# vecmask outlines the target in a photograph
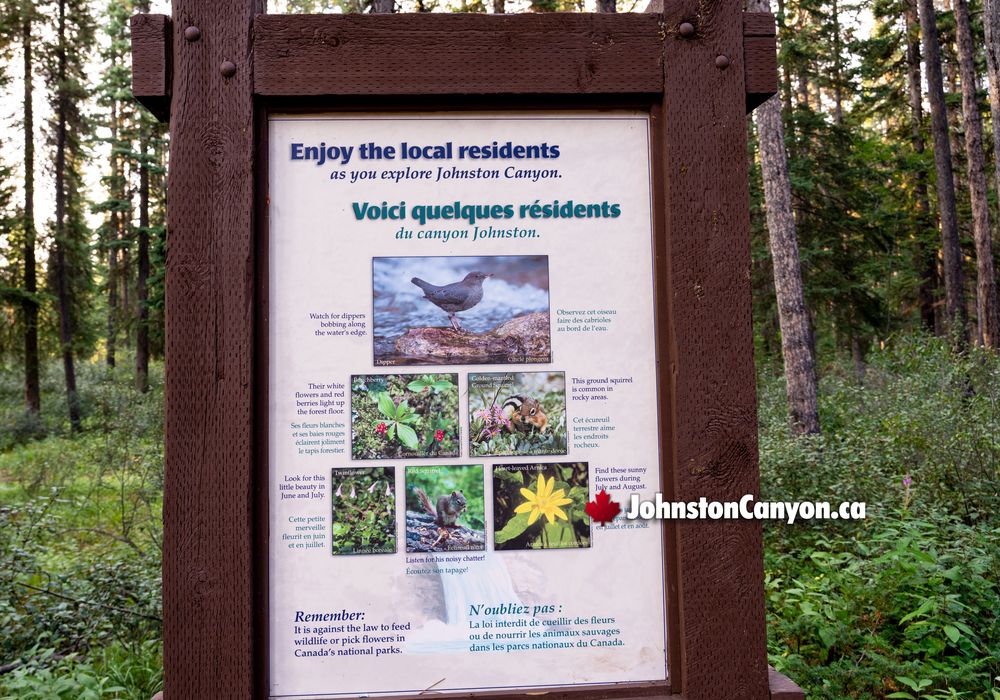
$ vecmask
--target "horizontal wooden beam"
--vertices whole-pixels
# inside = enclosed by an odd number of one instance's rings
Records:
[[[668,39],[677,40],[677,19],[653,13],[483,15],[475,14],[317,15],[258,15],[254,22],[254,93],[266,97],[555,94],[656,94],[662,91],[664,76],[661,44]],[[171,80],[171,20],[165,15],[144,14],[131,18],[134,97],[162,121],[169,121]],[[774,16],[768,13],[743,13],[744,67],[748,112],[777,92],[777,66]]]
[[[383,95],[616,94],[659,93],[663,88],[663,17],[656,14],[587,14],[567,13],[511,15],[439,14],[355,15],[258,15],[254,24],[254,93],[268,97]]]
[[[159,120],[169,121],[171,84],[171,20],[167,15],[147,14],[140,14],[132,17],[130,23],[132,62],[132,89],[134,97]]]
[[[747,12],[743,14],[744,24],[744,66],[746,98],[746,109],[748,113],[778,92],[776,31],[775,18],[771,13],[753,13]]]

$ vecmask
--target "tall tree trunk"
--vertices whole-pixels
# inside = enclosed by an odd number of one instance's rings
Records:
[[[973,234],[975,242],[977,259],[977,325],[979,341],[983,346],[996,349],[1000,346],[1000,316],[998,310],[996,278],[994,268],[987,181],[984,162],[982,121],[979,109],[973,39],[967,0],[955,0],[955,13],[965,133],[965,144],[968,180],[973,218]]]
[[[492,7],[493,5],[493,12],[496,14],[505,14],[505,0],[493,0]]]
[[[394,0],[373,0],[372,5],[372,13],[394,13],[395,11]]]
[[[957,346],[962,349],[968,344],[967,325],[968,320],[965,303],[963,263],[958,231],[951,148],[949,140],[948,118],[944,96],[940,51],[933,0],[919,0],[918,4],[932,121],[932,129],[944,268],[946,331],[954,336]]]
[[[23,220],[24,296],[22,302],[22,311],[24,319],[24,350],[25,404],[28,412],[37,417],[40,413],[40,394],[38,326],[37,278],[35,248],[36,238],[34,215],[34,177],[33,48],[32,24],[35,4],[29,0],[21,0],[21,33],[23,60],[24,203]]]
[[[833,64],[834,122],[838,126],[843,124],[843,110],[842,89],[843,73],[842,68],[843,60],[841,55],[842,51],[842,45],[840,33],[839,9],[837,0],[832,0],[833,42]]]
[[[792,95],[792,79],[790,67],[787,62],[782,62],[780,67],[782,72],[781,88],[781,93],[784,113],[791,115],[793,110]],[[781,40],[785,26],[786,17],[785,4],[785,0],[778,0],[778,12],[777,16],[779,40]],[[789,133],[789,137],[794,139],[794,134]]]
[[[820,429],[818,413],[815,361],[811,348],[809,317],[805,302],[784,143],[779,99],[775,95],[756,110],[757,129],[763,179],[769,240],[774,272],[774,282],[778,307],[791,427],[796,434],[818,433]],[[756,5],[767,5],[756,0],[750,3]]]
[[[616,5],[616,0],[597,0],[596,5],[596,11],[599,13],[616,13],[617,10]]]
[[[55,173],[55,266],[60,324],[60,341],[62,352],[66,393],[71,428],[75,433],[81,429],[81,420],[77,390],[73,349],[73,328],[71,294],[69,286],[65,246],[67,241],[66,220],[66,187],[67,111],[69,107],[66,82],[67,77],[66,62],[65,0],[59,0],[57,36],[58,44],[58,84],[56,88],[58,92]]]
[[[148,279],[150,265],[149,254],[149,181],[148,143],[147,127],[143,126],[140,149],[141,154],[140,169],[138,250],[137,273],[137,288],[138,320],[136,338],[136,388],[141,392],[146,392],[148,388],[149,339]]]
[[[919,224],[915,257],[915,268],[920,278],[918,300],[922,324],[931,333],[936,332],[935,311],[937,291],[937,246],[928,245],[923,234],[931,225],[927,174],[922,165],[918,165],[915,175],[914,190],[915,207]],[[906,55],[910,113],[910,138],[913,150],[921,163],[925,150],[925,143],[923,133],[923,108],[922,97],[920,37],[917,0],[907,0],[904,13],[907,41]]]
[[[989,79],[989,95],[994,151],[994,161],[997,192],[1000,193],[1000,0],[985,0],[983,23],[985,31],[987,64]]]
[[[117,209],[117,202],[120,201],[118,176],[119,170],[119,155],[113,146],[110,159],[111,171],[111,190],[114,194],[115,202],[109,216],[109,230],[107,244],[108,272],[107,276],[108,294],[107,334],[106,343],[106,363],[109,368],[116,367],[116,344],[117,328],[116,319],[118,308],[118,261],[119,223],[120,213]],[[112,146],[117,144],[119,127],[117,101],[113,99],[111,106],[111,116],[110,125]]]

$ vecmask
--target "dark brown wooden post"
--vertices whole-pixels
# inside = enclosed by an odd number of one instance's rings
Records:
[[[670,16],[680,20],[668,26],[664,49],[665,78],[662,104],[664,203],[667,237],[661,249],[669,288],[667,362],[660,386],[669,386],[667,415],[670,423],[665,449],[673,450],[673,498],[733,501],[749,493],[758,494],[757,429],[751,317],[748,185],[746,146],[742,3],[737,0],[684,0],[670,5]],[[763,581],[763,556],[760,524],[746,521],[678,522],[673,572],[678,590],[679,664],[675,664],[684,697],[726,700],[768,696]]]
[[[172,28],[172,84],[168,227],[166,424],[165,527],[163,560],[165,698],[172,700],[243,700],[253,696],[251,570],[253,561],[251,520],[253,303],[254,118],[251,41],[252,16],[264,10],[263,0],[174,0]]]

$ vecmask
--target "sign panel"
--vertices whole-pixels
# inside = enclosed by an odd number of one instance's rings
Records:
[[[557,687],[666,679],[663,540],[661,524],[619,519],[601,527],[584,510],[605,489],[621,503],[634,492],[644,499],[661,490],[654,336],[649,114],[626,111],[566,113],[459,113],[273,116],[269,125],[269,623],[270,697],[303,698]]]

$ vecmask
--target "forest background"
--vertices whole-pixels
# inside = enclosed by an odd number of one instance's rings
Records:
[[[863,523],[769,524],[764,528],[769,662],[803,686],[810,698],[1000,698],[1000,324],[997,319],[997,232],[1000,227],[1000,2],[996,0],[777,0],[748,0],[748,9],[775,11],[779,25],[780,92],[748,118],[755,343],[758,370],[762,496],[777,500],[865,500],[869,516]],[[169,12],[168,4],[124,0],[0,0],[0,698],[148,698],[161,687],[162,404],[164,272],[169,259],[164,207],[169,134],[130,98],[128,16],[141,11]],[[641,11],[631,0],[517,0],[289,0],[271,5],[271,12],[464,12]]]

